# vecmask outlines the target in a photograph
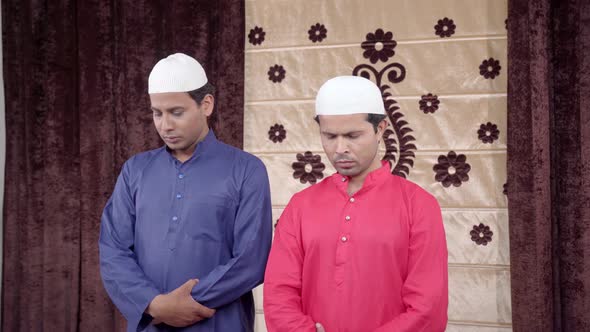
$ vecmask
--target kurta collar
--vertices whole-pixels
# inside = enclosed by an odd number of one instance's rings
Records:
[[[382,166],[379,168],[369,173],[365,179],[362,187],[357,193],[367,190],[379,183],[383,181],[386,177],[391,176],[391,166],[389,161],[381,161]],[[350,178],[349,176],[345,176],[337,173],[332,176],[332,181],[341,189],[345,192],[347,192],[347,189]]]
[[[197,145],[191,157],[184,162],[184,165],[196,159],[202,155],[205,154],[212,149],[214,145],[218,142],[216,137],[211,128],[205,138],[200,142]],[[169,157],[176,163],[181,164],[171,153],[168,147],[164,146],[164,150],[168,153]]]

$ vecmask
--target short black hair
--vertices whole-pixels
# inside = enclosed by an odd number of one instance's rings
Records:
[[[387,115],[382,114],[378,114],[368,113],[367,116],[367,121],[372,124],[374,129],[375,133],[377,132],[379,123],[385,119]],[[315,115],[314,119],[319,125],[319,116]]]
[[[205,85],[195,90],[189,91],[187,92],[192,99],[196,102],[198,106],[201,106],[201,104],[205,96],[209,94],[213,96],[215,96],[215,90],[216,90],[214,86],[208,82]]]

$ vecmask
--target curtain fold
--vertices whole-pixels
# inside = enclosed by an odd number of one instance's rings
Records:
[[[115,331],[124,329],[125,323],[106,295],[100,280],[97,243],[101,212],[111,192],[122,163],[133,154],[162,145],[152,123],[147,88],[147,75],[157,60],[171,53],[183,52],[195,57],[203,64],[211,83],[217,87],[216,110],[210,122],[219,139],[242,148],[244,60],[244,1],[223,0],[214,2],[193,0],[155,1],[90,1],[60,0],[45,2],[26,0],[2,0],[2,18],[6,107],[6,177],[4,211],[4,239],[2,293],[2,327],[4,331]]]
[[[514,331],[590,331],[590,325],[590,231],[590,110],[590,0],[558,0],[528,1],[509,1],[508,68],[509,72],[508,93],[508,182],[511,260],[512,307]]]

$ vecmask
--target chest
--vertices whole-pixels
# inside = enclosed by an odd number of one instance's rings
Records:
[[[411,220],[403,200],[390,195],[381,195],[377,194],[352,196],[328,197],[318,199],[313,208],[308,208],[303,211],[301,217],[301,227],[303,246],[307,251],[312,252],[316,250],[329,251],[345,243],[358,251],[367,251],[376,250],[395,251],[402,250],[408,246]]]

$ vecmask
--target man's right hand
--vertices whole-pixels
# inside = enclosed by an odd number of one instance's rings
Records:
[[[149,315],[153,317],[154,321],[161,322],[174,327],[185,327],[196,323],[204,319],[212,317],[216,313],[214,309],[207,308],[194,300],[191,295],[192,288],[198,283],[198,279],[191,279],[170,293],[156,296],[149,305],[146,311]]]
[[[325,332],[325,330],[321,323],[320,324],[319,322],[315,324],[316,328],[316,332]]]

